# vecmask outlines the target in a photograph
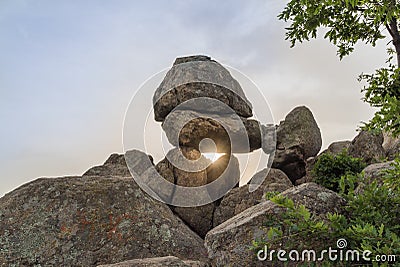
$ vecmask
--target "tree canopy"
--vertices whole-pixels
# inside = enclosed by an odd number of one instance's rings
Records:
[[[337,47],[337,53],[340,59],[354,51],[355,44],[359,41],[375,47],[377,41],[389,36],[392,47],[388,51],[387,67],[378,69],[372,74],[361,74],[358,79],[367,81],[367,85],[362,90],[365,94],[364,101],[368,102],[371,106],[379,108],[374,117],[364,127],[370,129],[380,129],[389,131],[396,135],[400,135],[400,35],[399,30],[400,8],[400,2],[396,0],[291,0],[277,17],[281,20],[291,23],[286,29],[286,37],[291,43],[292,48],[298,42],[308,41],[317,37],[318,29],[325,29],[324,37]],[[396,56],[397,62],[393,64],[393,56]]]

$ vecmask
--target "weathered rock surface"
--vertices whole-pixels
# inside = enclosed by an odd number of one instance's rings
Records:
[[[91,168],[84,173],[83,176],[95,176],[99,175],[106,176],[121,176],[126,177],[131,176],[129,169],[126,162],[124,154],[112,154],[108,158],[103,165],[96,166]],[[127,152],[126,156],[129,161],[130,165],[135,167],[137,172],[143,173],[146,169],[153,165],[153,160],[152,156],[146,154],[138,150],[132,150]],[[146,160],[143,159],[150,159]]]
[[[205,244],[208,251],[212,266],[230,266],[234,267],[245,266],[266,266],[266,262],[259,261],[255,258],[254,253],[248,249],[255,238],[266,237],[265,233],[260,227],[268,217],[276,216],[284,210],[270,201],[266,201],[249,208],[214,228],[206,235]],[[319,215],[322,215],[328,212],[341,212],[346,201],[337,194],[314,183],[308,183],[286,190],[282,194],[292,199],[295,203],[304,205],[312,212]]]
[[[277,135],[277,147],[274,161],[272,167],[283,170],[288,176],[293,183],[298,179],[304,176],[306,163],[307,158],[316,156],[318,153],[322,145],[322,140],[320,130],[310,110],[307,107],[301,106],[292,110],[279,125],[276,135]]]
[[[168,114],[177,106],[190,99],[195,99],[201,97],[207,97],[216,99],[229,106],[239,115],[243,117],[252,117],[252,107],[239,84],[224,67],[209,57],[205,56],[188,56],[190,57],[177,58],[173,66],[168,72],[160,85],[157,89],[153,97],[154,112],[156,121],[163,121]],[[197,109],[194,105],[191,109]],[[215,111],[219,111],[218,106]]]
[[[168,161],[169,160],[165,158],[159,162],[155,167],[157,172],[165,179],[169,182],[175,184],[176,181],[175,180],[174,168],[172,164]],[[171,195],[170,197],[172,197]]]
[[[385,154],[388,159],[389,160],[393,160],[396,156],[400,155],[400,137],[394,137],[390,134],[388,133],[384,133],[384,141],[382,145],[385,152]]]
[[[179,149],[176,148],[170,151],[167,155],[177,166],[182,165],[182,170],[169,162],[168,158],[166,158],[156,165],[156,169],[160,174],[162,176],[169,181],[177,185],[188,187],[195,187],[205,185],[207,184],[207,172],[206,168],[211,162],[203,157],[199,151],[193,148],[183,147]],[[171,206],[171,209],[192,229],[201,236],[204,237],[207,232],[212,228],[212,215],[214,211],[214,202],[206,205],[195,207],[175,207]],[[198,168],[203,167],[203,170],[192,172],[188,170],[193,167]],[[184,158],[178,157],[181,151]],[[197,162],[199,166],[194,166],[195,162]]]
[[[385,177],[385,171],[388,170],[393,169],[392,165],[393,161],[389,161],[387,162],[377,163],[369,165],[363,169],[362,173],[364,173],[364,181],[358,184],[357,188],[355,190],[355,194],[361,194],[364,192],[364,188],[366,184],[372,183],[373,181],[377,182],[378,186],[382,184],[384,175]]]
[[[193,172],[183,170],[172,164],[166,158],[157,164],[156,168],[159,172],[161,176],[177,185],[188,187],[193,187],[202,186],[212,182],[218,179],[217,183],[216,190],[224,190],[231,185],[236,185],[239,181],[240,177],[239,164],[238,160],[232,155],[231,161],[229,163],[230,155],[225,155],[220,158],[213,164],[202,156],[199,151],[193,148],[183,147],[180,150],[176,149],[171,150],[168,154],[172,156],[168,157],[174,161],[177,159],[178,151],[182,151],[183,157],[184,155],[187,160],[201,162],[195,166],[191,166],[191,164],[187,164],[186,168],[196,167],[196,169],[202,167],[204,170]],[[195,207],[171,207],[172,210],[193,230],[202,237],[213,227],[213,216],[215,207],[215,203],[211,203],[206,205]],[[232,183],[224,184],[222,179],[217,178],[226,177]],[[209,192],[210,198],[219,192]],[[180,160],[178,165],[185,165]]]
[[[353,140],[351,144],[348,149],[348,153],[352,156],[357,158],[361,158],[368,164],[379,162],[383,158],[385,157],[385,152],[382,146],[383,140],[383,133],[375,134],[371,132],[367,131],[361,131]]]
[[[171,157],[173,164],[169,165],[173,167],[174,178],[175,184],[188,187],[192,187],[201,186],[207,184],[207,175],[206,168],[210,163],[197,149],[189,147],[182,147],[179,149],[174,149],[167,153],[167,157]],[[183,157],[179,156],[180,155],[179,151],[183,152],[182,153]]]
[[[195,207],[171,207],[172,210],[195,232],[203,239],[207,233],[213,226],[213,216],[215,207],[215,203],[212,203],[201,206]]]
[[[130,173],[125,161],[124,155],[116,154],[112,154],[104,163],[103,165],[96,166],[91,168],[84,173],[83,176],[94,176],[102,174],[103,175],[128,176],[130,176]]]
[[[176,257],[172,256],[168,256],[166,257],[150,258],[140,259],[136,259],[122,262],[113,264],[101,265],[97,266],[100,267],[205,267],[209,266],[208,264],[203,262],[197,261],[183,261],[180,259]]]
[[[394,169],[392,168],[394,167],[390,165],[394,162],[392,161],[387,161],[389,162],[378,163],[372,164],[363,169],[364,177],[365,177],[367,181],[378,180],[379,180],[385,175],[384,170]]]
[[[277,144],[276,137],[276,126],[272,125],[261,125],[262,141],[262,143],[261,143],[263,151],[267,154],[269,154],[275,152],[276,148],[276,142]]]
[[[239,162],[237,158],[233,155],[225,154],[219,158],[214,162],[206,169],[207,173],[207,183],[215,183],[208,191],[210,197],[214,199],[218,199],[222,196],[233,187],[238,187],[240,178],[240,173]]]
[[[228,153],[231,151],[235,153],[246,153],[261,148],[261,127],[258,121],[251,119],[240,118],[233,114],[216,114],[209,115],[193,110],[173,110],[166,118],[162,126],[170,143],[175,146],[186,146],[199,149],[199,144],[203,139],[208,138],[213,140],[219,153]],[[188,122],[182,126],[182,122]]]
[[[207,182],[210,183],[216,180],[223,175],[228,175],[232,177],[231,179],[236,180],[234,181],[239,181],[240,177],[239,161],[238,160],[234,155],[225,154],[220,157],[208,167],[207,168]]]
[[[282,192],[294,186],[284,172],[278,169],[270,169],[268,173],[266,169],[265,169],[255,174],[256,179],[265,177],[265,179],[261,185],[254,191],[250,193],[249,190],[249,185],[245,185],[241,187],[232,189],[228,194],[224,196],[220,204],[215,208],[213,223],[214,227],[229,219],[250,207],[251,207],[265,200],[265,192]]]
[[[294,148],[282,149],[277,148],[274,160],[272,166],[274,168],[281,169],[289,178],[294,185],[297,180],[306,175],[306,162],[304,158],[304,153],[300,147],[292,147]]]
[[[131,259],[173,255],[185,259],[201,260],[206,258],[206,252],[201,238],[187,227],[180,219],[176,217],[168,207],[143,193],[131,177],[122,178],[102,175],[97,176],[72,177],[39,179],[24,185],[0,199],[0,265],[5,266],[12,264],[19,266],[95,266],[99,264],[113,263]]]
[[[347,150],[350,146],[352,142],[347,140],[343,141],[340,141],[334,142],[328,146],[328,148],[322,152],[321,153],[321,154],[326,153],[330,153],[334,155],[337,155],[344,151],[342,150]]]
[[[258,189],[256,189],[253,193],[260,194],[261,194],[262,198],[262,200],[264,200],[264,196],[266,192],[282,192],[293,187],[293,185],[290,180],[284,172],[278,169],[271,168],[268,172],[266,168],[256,173],[252,178],[252,180],[258,179],[264,177],[265,177],[265,179]]]
[[[301,106],[294,109],[286,116],[284,121],[280,123],[277,132],[277,138],[278,146],[285,149],[293,147],[298,146],[302,148],[304,154],[304,158],[312,157],[317,155],[322,145],[322,140],[320,130],[316,122],[312,113],[306,106]]]

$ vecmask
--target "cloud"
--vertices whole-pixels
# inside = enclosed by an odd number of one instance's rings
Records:
[[[307,104],[311,108],[321,127],[324,138],[324,146],[337,139],[352,139],[359,120],[368,120],[373,110],[361,102],[360,85],[354,80],[361,71],[371,71],[383,62],[384,46],[371,50],[361,46],[355,54],[341,62],[337,59],[334,48],[324,40],[317,40],[290,50],[288,42],[284,40],[284,23],[276,20],[276,16],[284,6],[284,2],[255,0],[245,1],[114,1],[1,1],[0,16],[0,26],[2,61],[0,68],[0,122],[4,130],[0,134],[1,159],[0,166],[0,195],[35,177],[80,174],[93,165],[100,164],[113,152],[122,152],[122,123],[125,110],[133,94],[143,81],[155,73],[171,65],[176,56],[194,54],[207,54],[221,62],[236,68],[250,77],[267,97],[275,117],[279,122],[294,106]]]

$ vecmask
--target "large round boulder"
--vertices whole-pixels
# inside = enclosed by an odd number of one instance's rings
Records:
[[[183,146],[193,147],[199,150],[202,140],[207,138],[211,139],[215,144],[218,153],[246,153],[261,148],[261,125],[257,120],[241,118],[234,114],[217,114],[219,113],[209,114],[193,110],[173,110],[166,118],[162,125],[162,127],[170,143],[176,147]]]
[[[277,147],[274,161],[272,166],[282,170],[286,173],[293,183],[298,179],[305,175],[305,167],[307,158],[316,156],[320,150],[322,145],[322,139],[320,130],[311,111],[306,106],[300,106],[291,111],[280,124],[277,130]]]
[[[382,146],[384,138],[382,133],[377,134],[373,132],[367,131],[361,131],[353,140],[351,144],[348,149],[348,153],[352,156],[357,158],[361,158],[368,164],[374,163],[378,162],[384,158],[385,158],[385,152]]]
[[[239,115],[243,117],[252,117],[252,107],[239,84],[223,66],[209,57],[205,56],[188,56],[190,57],[177,58],[171,69],[167,73],[164,79],[157,89],[153,97],[154,114],[156,121],[163,121],[168,114],[176,107],[187,100],[194,99],[201,97],[207,97],[217,99],[234,110]],[[197,109],[194,105],[191,109]]]

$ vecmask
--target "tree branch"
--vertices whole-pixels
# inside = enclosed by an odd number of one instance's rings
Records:
[[[385,26],[388,31],[390,34],[392,38],[394,38],[394,34],[387,23],[385,23]]]

